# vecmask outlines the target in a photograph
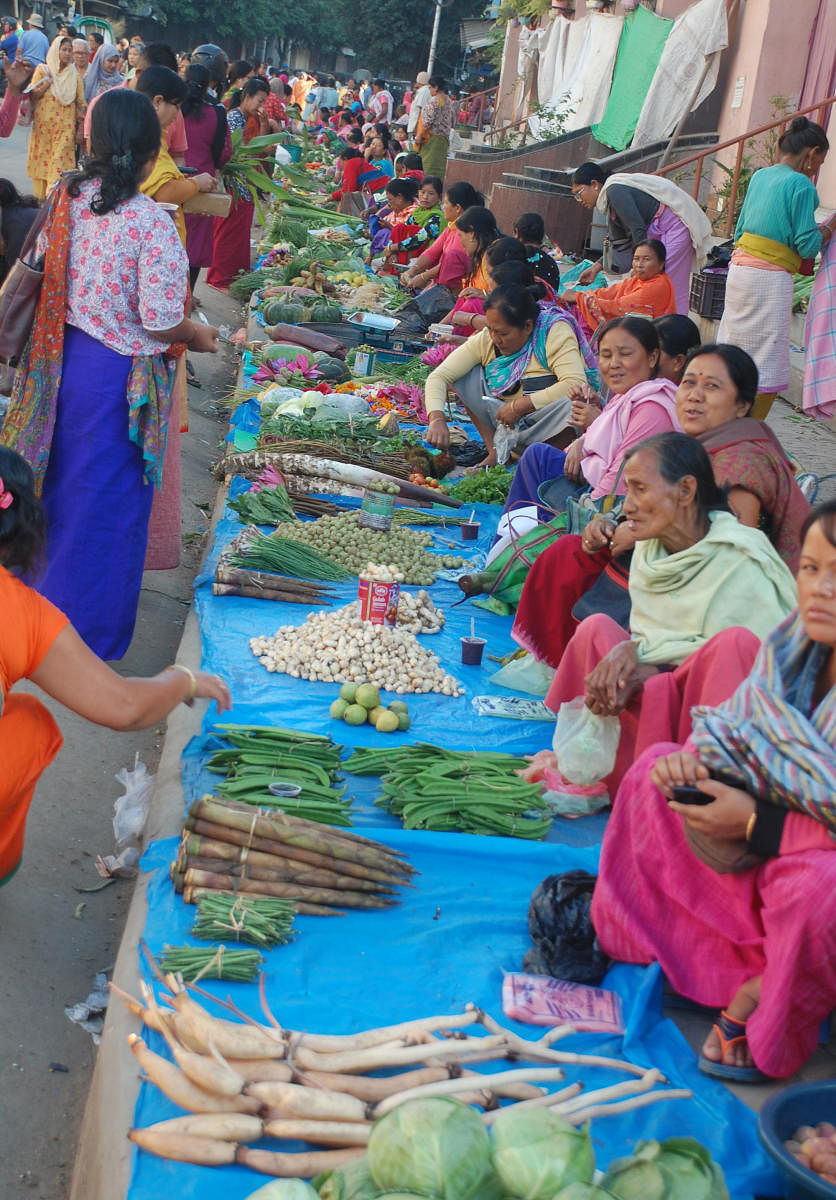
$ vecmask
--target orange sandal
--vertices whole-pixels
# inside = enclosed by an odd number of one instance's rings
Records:
[[[708,1059],[704,1054],[700,1054],[698,1064],[700,1071],[710,1076],[738,1083],[751,1083],[762,1082],[768,1079],[756,1066],[737,1066],[723,1062],[727,1053],[734,1045],[746,1042],[746,1022],[731,1017],[724,1009],[712,1027],[719,1039],[721,1050],[721,1060]]]

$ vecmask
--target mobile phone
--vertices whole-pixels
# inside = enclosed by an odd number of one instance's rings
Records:
[[[672,799],[677,802],[688,805],[697,805],[702,806],[712,803],[715,798],[692,785],[682,785],[673,787],[673,792]]]

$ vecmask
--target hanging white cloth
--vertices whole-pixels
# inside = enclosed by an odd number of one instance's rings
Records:
[[[562,86],[566,63],[566,55],[570,32],[573,22],[560,15],[556,15],[543,32],[540,44],[540,51],[538,71],[538,97],[541,104],[549,104],[556,89]]]
[[[566,124],[566,132],[587,127],[603,118],[611,88],[612,78],[624,17],[594,13],[571,24],[578,29],[571,31],[566,56],[566,72],[561,93],[554,96],[551,103],[554,107],[572,109]]]
[[[728,31],[725,0],[698,0],[676,19],[667,41],[640,114],[631,145],[637,148],[668,137],[684,114],[698,107],[711,93],[716,85],[721,53],[728,45]],[[694,91],[708,60],[709,69],[695,100]]]

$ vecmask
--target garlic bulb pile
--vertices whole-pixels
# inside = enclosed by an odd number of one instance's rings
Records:
[[[437,656],[423,647],[408,629],[375,625],[361,620],[353,604],[343,609],[310,613],[302,626],[283,626],[271,637],[263,636],[250,639],[251,652],[268,671],[286,673],[295,678],[326,682],[369,682],[382,689],[400,694],[433,692],[458,697],[463,691],[455,677],[445,673]]]

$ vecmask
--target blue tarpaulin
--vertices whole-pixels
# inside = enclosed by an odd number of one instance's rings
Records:
[[[430,1014],[455,1013],[471,1000],[501,1020],[502,973],[519,969],[529,942],[526,918],[530,894],[547,874],[578,868],[595,872],[605,816],[555,822],[548,842],[405,831],[373,803],[378,780],[345,776],[355,803],[355,824],[406,855],[419,873],[397,908],[330,918],[299,917],[295,942],[266,954],[266,989],[274,1015],[286,1027],[315,1032],[344,1033]],[[211,577],[219,551],[241,527],[228,511],[218,526],[212,552],[195,594],[203,639],[203,667],[229,680],[236,707],[223,721],[282,725],[327,734],[348,747],[422,740],[457,749],[500,748],[519,754],[534,752],[550,742],[551,728],[541,723],[477,717],[471,705],[473,695],[502,692],[488,681],[496,663],[466,669],[459,664],[459,638],[470,631],[471,615],[490,652],[499,656],[514,648],[509,620],[465,605],[451,607],[461,594],[453,581],[436,583],[430,594],[448,617],[442,634],[422,638],[466,688],[466,695],[455,699],[438,695],[407,697],[413,724],[407,734],[384,735],[329,720],[328,709],[338,687],[268,673],[250,653],[248,638],[305,620],[305,607],[211,595]],[[698,1073],[694,1054],[674,1024],[661,1016],[661,980],[657,969],[617,965],[604,982],[622,996],[626,1030],[623,1037],[583,1034],[560,1042],[560,1049],[619,1057],[664,1072],[673,1087],[690,1087],[694,1099],[663,1103],[592,1122],[592,1134],[598,1167],[629,1152],[640,1138],[691,1135],[703,1142],[725,1169],[730,1194],[738,1200],[777,1192],[772,1169],[757,1140],[755,1115],[721,1085]],[[177,1164],[135,1151],[129,1200],[158,1200],[164,1196],[198,1197],[202,1200],[243,1200],[265,1180],[240,1167],[202,1168]],[[188,941],[195,910],[175,895],[167,873],[178,843],[173,838],[150,845],[142,864],[152,872],[145,937],[153,952]],[[186,804],[208,789],[215,778],[204,770],[217,718],[212,710],[183,756]],[[460,543],[457,528],[433,534],[440,549],[474,556],[486,551],[499,511],[476,505],[483,532],[478,543]],[[179,1113],[153,1086],[142,1084],[134,1122],[141,1127]],[[256,986],[209,982],[207,989],[262,1020]],[[582,1079],[588,1091],[622,1080],[625,1075],[608,1069],[566,1066],[567,1081]],[[336,587],[342,604],[354,599],[356,584]],[[541,1031],[506,1021],[523,1036],[535,1039]],[[166,1054],[160,1037],[146,1033],[151,1048]]]

